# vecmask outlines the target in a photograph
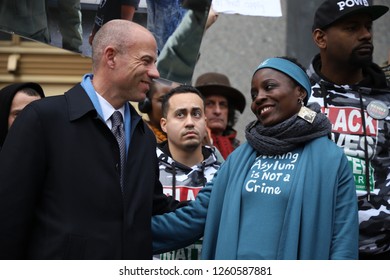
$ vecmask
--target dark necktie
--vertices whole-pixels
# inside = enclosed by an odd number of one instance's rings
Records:
[[[125,164],[126,154],[126,144],[124,130],[122,123],[123,125],[123,120],[122,115],[119,111],[115,111],[111,116],[112,128],[111,130],[112,132],[116,138],[119,146],[120,152],[120,159],[121,163],[120,170],[120,181],[122,192],[123,190],[123,176]]]

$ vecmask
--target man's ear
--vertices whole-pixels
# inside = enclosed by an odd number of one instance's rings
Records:
[[[162,130],[166,133],[167,133],[166,125],[166,121],[167,122],[165,118],[161,118],[160,121],[160,125]]]
[[[111,69],[115,67],[115,60],[117,52],[116,51],[113,47],[109,46],[104,50],[104,58],[105,58],[107,63]]]
[[[320,49],[322,49],[326,48],[326,34],[324,30],[318,29],[318,28],[313,31],[312,36],[315,43]]]

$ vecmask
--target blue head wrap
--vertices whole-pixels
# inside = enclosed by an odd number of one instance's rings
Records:
[[[306,103],[309,98],[311,94],[311,84],[308,76],[303,69],[296,64],[286,59],[280,58],[269,58],[262,62],[256,69],[254,73],[261,69],[266,68],[271,68],[279,71],[287,75],[294,80],[306,90],[307,94],[305,99]]]

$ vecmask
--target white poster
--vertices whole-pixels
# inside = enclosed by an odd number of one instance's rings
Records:
[[[212,5],[214,10],[220,13],[231,14],[237,14],[255,16],[281,17],[282,15],[280,0],[212,0]]]

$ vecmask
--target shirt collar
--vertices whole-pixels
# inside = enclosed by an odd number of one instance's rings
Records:
[[[122,115],[123,120],[125,119],[124,114],[125,110],[125,106],[123,106],[120,108],[116,110],[108,101],[97,92],[96,91],[96,95],[100,104],[102,112],[102,115],[103,119],[110,128],[111,128],[111,122],[110,118],[115,111],[120,111],[120,112]]]

